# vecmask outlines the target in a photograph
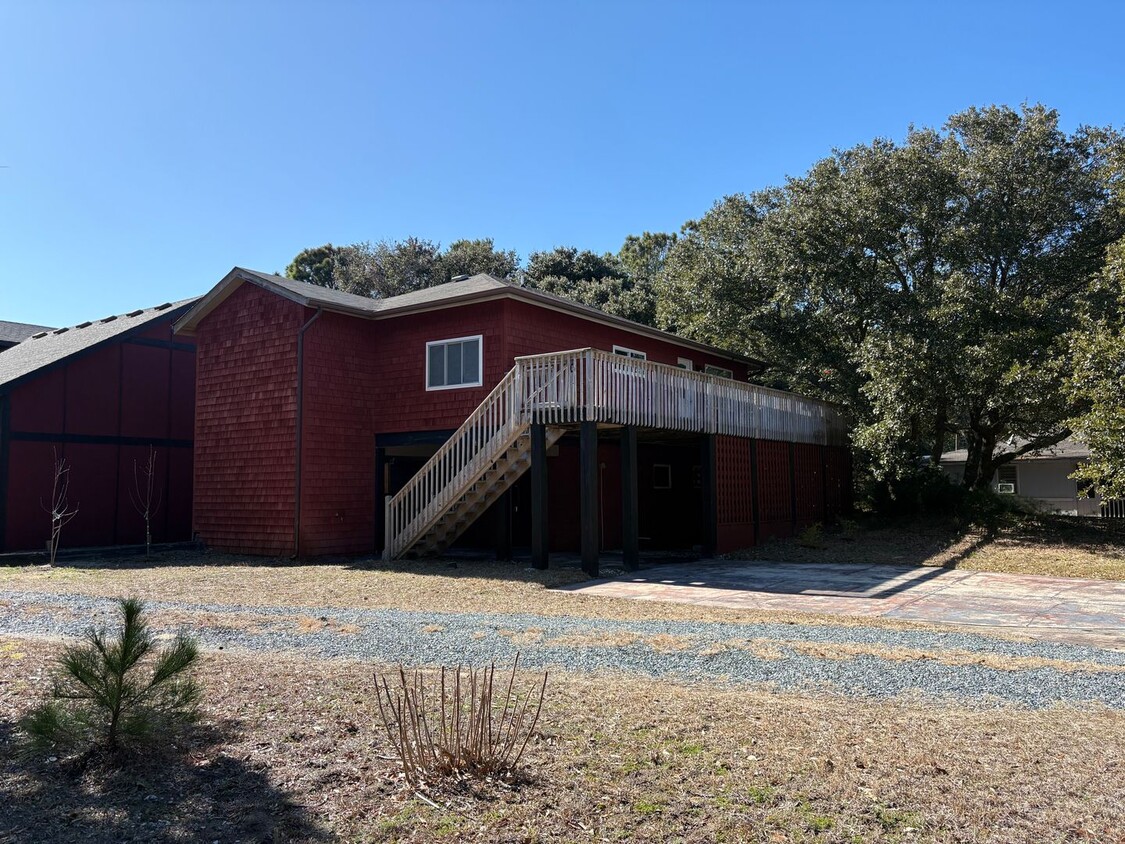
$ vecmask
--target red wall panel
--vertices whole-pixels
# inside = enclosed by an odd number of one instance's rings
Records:
[[[171,439],[190,440],[194,437],[195,413],[195,396],[196,356],[194,351],[175,349],[172,351],[171,380],[170,421],[169,435]],[[177,338],[178,344],[182,340]]]
[[[66,368],[59,367],[50,370],[33,379],[23,382],[13,389],[10,395],[10,425],[12,430],[61,433],[65,425],[65,409]]]
[[[118,434],[118,396],[120,369],[120,344],[112,344],[97,349],[91,353],[72,360],[66,367],[66,410],[65,429],[67,433],[74,434],[113,436]]]
[[[757,440],[757,454],[761,537],[778,536],[788,536],[792,534],[792,499],[789,460],[789,443],[770,440]]]
[[[54,454],[64,455],[64,446],[58,443],[13,441],[9,445],[9,480],[6,499],[6,530],[4,551],[43,550],[50,533],[50,517],[48,512],[51,500]]]
[[[748,439],[729,436],[717,436],[716,441],[716,497],[718,521],[717,553],[726,553],[754,545],[755,539],[751,476],[750,443]]]
[[[303,307],[251,285],[243,285],[219,308],[202,320],[197,335],[197,368],[194,493],[194,527],[205,543],[218,549],[261,554],[293,553],[297,334],[307,315]]]
[[[167,437],[169,428],[170,360],[171,350],[164,348],[125,343],[121,347],[122,392],[121,397],[121,435],[129,437],[158,436],[162,438]]]
[[[169,387],[169,349],[132,343],[137,334],[104,343],[44,371],[15,386],[8,395],[10,437],[5,446],[10,454],[4,512],[3,551],[42,550],[49,531],[49,518],[39,504],[49,500],[54,448],[71,465],[71,502],[80,510],[74,521],[63,529],[62,546],[71,548],[140,542],[144,532],[135,528],[124,473],[131,472],[131,443],[120,441],[122,436],[157,442],[167,439],[172,426],[189,444],[192,436],[194,382],[182,377]],[[189,468],[167,477],[158,542],[190,539],[191,446],[179,447],[181,469],[185,460]],[[171,315],[146,331],[152,340],[170,341]],[[176,351],[185,373],[193,372],[193,351]],[[175,409],[170,427],[169,408]]]
[[[817,522],[823,522],[825,518],[824,485],[824,478],[822,462],[822,447],[814,444],[798,443],[794,445],[795,477],[797,490],[797,516],[798,526],[805,526]]]

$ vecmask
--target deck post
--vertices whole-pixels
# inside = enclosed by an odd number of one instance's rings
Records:
[[[702,436],[700,453],[703,523],[703,553],[705,557],[712,557],[717,553],[718,521],[716,467],[716,434],[710,433]]]
[[[789,478],[791,505],[791,525],[793,533],[796,533],[798,521],[798,498],[796,484],[796,456],[795,443],[789,440],[788,445]]]
[[[750,469],[750,487],[754,540],[755,545],[760,544],[762,540],[761,533],[760,500],[758,470],[758,438],[752,438],[749,443]]]
[[[385,484],[386,449],[376,446],[375,450],[374,471],[374,522],[373,551],[381,554],[387,543],[386,529]]]
[[[580,516],[582,570],[593,578],[599,575],[599,546],[598,517],[599,513],[598,490],[598,441],[597,422],[587,420],[580,423]]]
[[[500,494],[495,504],[496,510],[496,527],[497,531],[496,540],[496,560],[501,561],[508,561],[512,560],[511,515],[511,506],[512,492],[510,488]]]
[[[543,423],[532,423],[531,428],[531,526],[532,564],[535,569],[548,569],[549,561],[548,512],[548,493],[546,427]]]
[[[627,426],[621,429],[622,518],[622,531],[623,565],[625,570],[634,572],[639,566],[639,516],[638,493],[637,452],[637,432],[635,426]]]

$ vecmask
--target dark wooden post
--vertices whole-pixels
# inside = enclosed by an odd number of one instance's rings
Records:
[[[580,424],[580,518],[582,570],[594,578],[599,574],[599,531],[598,518],[599,512],[598,489],[598,447],[597,422],[583,420]]]
[[[788,442],[790,495],[791,499],[791,523],[794,534],[798,523],[798,507],[796,477],[796,455],[794,442]]]
[[[385,522],[386,510],[385,504],[386,486],[385,472],[386,462],[385,449],[375,446],[374,476],[374,551],[381,555],[386,543],[386,526]]]
[[[623,564],[626,571],[633,571],[639,567],[639,516],[638,493],[637,452],[637,436],[636,427],[626,426],[621,431],[622,517],[622,532]]]
[[[822,510],[822,516],[825,523],[829,523],[830,519],[828,500],[827,452],[827,446],[821,445],[819,447],[821,482]]]
[[[512,490],[509,488],[500,495],[494,505],[497,509],[496,518],[496,560],[501,561],[510,561],[512,557],[511,523],[511,510]]]
[[[717,551],[718,525],[716,462],[716,438],[714,434],[704,434],[701,443],[701,475],[703,522],[703,554],[707,557],[714,556]]]
[[[549,564],[548,511],[548,490],[546,428],[542,423],[533,423],[531,427],[531,520],[532,566],[538,569],[547,569]]]
[[[749,441],[751,499],[754,540],[755,544],[761,544],[761,528],[758,461],[758,440],[754,438]]]

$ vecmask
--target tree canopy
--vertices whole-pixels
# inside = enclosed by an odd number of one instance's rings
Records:
[[[1121,140],[1109,130],[1082,129],[1069,136],[1059,128],[1057,113],[1035,105],[1017,112],[1008,108],[971,109],[951,117],[943,130],[913,129],[902,144],[881,140],[836,153],[780,188],[722,199],[703,219],[688,223],[669,253],[659,282],[658,315],[661,324],[710,342],[735,346],[774,363],[774,374],[794,388],[844,403],[855,417],[857,442],[878,477],[893,478],[914,470],[922,453],[935,463],[949,434],[965,435],[970,455],[963,483],[972,487],[987,486],[997,466],[1032,448],[1053,444],[1068,435],[1073,403],[1065,387],[1068,339],[1079,298],[1100,270],[1107,244],[1120,232],[1120,217],[1113,212],[1106,167],[1107,155]]]

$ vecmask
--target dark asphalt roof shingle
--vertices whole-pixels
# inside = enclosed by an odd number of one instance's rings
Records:
[[[156,319],[179,315],[197,300],[193,298],[109,317],[69,327],[48,330],[43,336],[37,333],[30,338],[0,353],[0,387],[4,387],[38,370],[118,336],[143,326]]]
[[[37,333],[54,330],[51,327],[0,320],[0,345],[19,343]]]
[[[1090,452],[1087,446],[1075,440],[1066,439],[1057,444],[1026,453],[1014,459],[1018,462],[1051,459],[1084,459],[1090,457]],[[946,464],[963,463],[967,462],[968,454],[967,448],[944,452],[941,457],[941,463]],[[1013,451],[1023,446],[1028,441],[1016,438],[1012,443],[1000,443],[995,450],[997,454]]]

